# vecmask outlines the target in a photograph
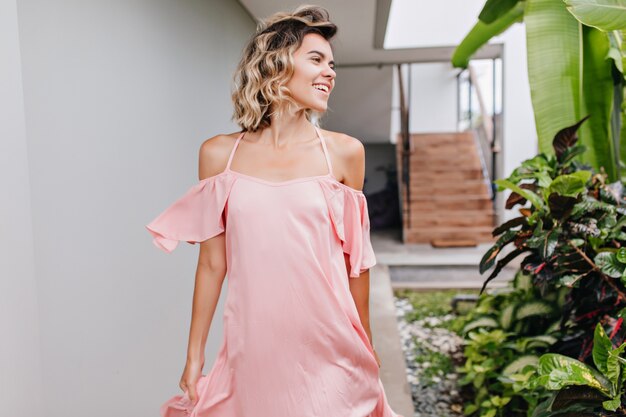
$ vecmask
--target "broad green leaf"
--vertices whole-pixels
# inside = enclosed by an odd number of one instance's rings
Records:
[[[556,193],[562,196],[576,197],[582,192],[586,190],[585,183],[587,182],[582,179],[580,175],[569,174],[567,175],[561,175],[554,179],[549,186],[547,191],[548,195],[551,193]],[[588,171],[580,171],[583,172],[590,172]]]
[[[587,151],[582,156],[582,160],[590,164],[597,169],[603,166],[609,177],[609,181],[617,181],[618,165],[618,155],[614,146],[611,134],[611,116],[613,108],[613,96],[614,90],[612,74],[612,61],[607,58],[609,51],[610,43],[607,34],[598,29],[587,26],[582,26],[582,45],[583,51],[582,70],[582,92],[581,113],[591,115],[588,121],[580,126],[580,142],[587,147]]]
[[[607,57],[612,59],[619,72],[624,73],[624,67],[622,58],[622,54],[620,46],[621,40],[619,36],[619,31],[607,32],[608,38],[609,36],[610,48]]]
[[[485,23],[491,23],[503,16],[517,4],[519,0],[487,0],[483,8],[478,16],[479,20]]]
[[[554,311],[553,306],[546,302],[542,301],[534,300],[535,301],[530,301],[520,305],[516,311],[516,319],[521,320],[533,316],[546,316],[551,315]]]
[[[611,397],[611,384],[606,377],[590,366],[575,359],[559,354],[549,353],[541,356],[539,361],[538,374],[541,379],[541,383],[546,389],[553,390],[560,390],[565,387],[573,385],[579,385],[588,386],[597,390],[607,396]]]
[[[454,50],[452,58],[452,66],[460,68],[467,68],[472,55],[492,38],[500,34],[510,27],[513,23],[522,21],[524,13],[524,0],[520,2],[494,22],[488,24],[479,20],[471,30]]]
[[[529,349],[539,347],[547,347],[552,345],[558,341],[555,337],[548,335],[540,335],[526,338],[526,348]]]
[[[616,411],[617,409],[621,404],[621,399],[619,395],[618,397],[611,400],[603,401],[602,405],[604,409],[612,411]]]
[[[482,274],[487,270],[493,266],[499,253],[501,249],[500,245],[494,245],[484,254],[479,264],[479,273]]]
[[[564,0],[567,8],[572,15],[582,23],[599,29],[603,31],[618,30],[626,29],[626,0]]]
[[[615,253],[609,252],[599,252],[594,258],[594,262],[601,270],[605,274],[613,278],[620,278],[622,275],[626,266],[618,261]]]
[[[499,318],[500,324],[502,328],[506,330],[510,329],[513,320],[515,308],[516,308],[516,304],[508,304],[502,311]]]
[[[525,198],[530,201],[532,205],[541,210],[544,206],[543,202],[539,196],[532,191],[523,189],[507,180],[503,179],[499,179],[494,181],[495,184],[501,187],[510,189]]]
[[[607,373],[607,358],[609,357],[609,353],[613,348],[611,342],[607,336],[602,326],[599,322],[595,327],[594,336],[593,349],[592,353],[593,359],[595,365],[598,370],[605,374]]]
[[[553,180],[549,174],[545,172],[539,172],[535,174],[535,178],[537,178],[539,187],[544,188],[549,186]]]
[[[618,146],[620,158],[621,161],[626,161],[626,100],[622,100],[620,112],[621,114],[621,121],[620,125],[621,127],[619,134],[619,146]],[[619,33],[621,40],[621,45],[622,67],[622,74],[626,75],[624,72],[626,69],[626,30],[621,30]],[[622,89],[621,94],[622,98],[626,96],[626,77],[622,83]],[[615,94],[618,95],[620,91],[616,91]],[[616,89],[618,88],[616,85]]]
[[[571,175],[579,178],[582,182],[586,184],[592,176],[592,172],[587,170],[578,170],[568,175]]]
[[[539,358],[535,355],[525,355],[520,357],[519,357],[512,362],[508,365],[502,370],[502,374],[506,376],[522,371],[526,366],[536,366],[539,362]]]
[[[620,357],[626,347],[626,344],[622,344],[621,346],[615,349],[612,349],[612,344],[607,358],[606,365],[607,369],[605,373],[606,375],[613,384],[614,388],[617,390],[621,375],[623,366],[620,362]]]
[[[461,332],[466,333],[472,330],[479,328],[485,328],[483,327],[494,328],[499,326],[495,319],[488,317],[483,317],[472,321],[465,326]]]
[[[626,264],[626,248],[623,247],[619,249],[616,254],[616,257],[619,262],[624,263]]]
[[[524,15],[527,42],[527,63],[531,97],[539,142],[539,151],[553,154],[552,141],[558,131],[564,127],[574,125],[582,116],[580,105],[581,97],[580,87],[581,81],[579,70],[580,55],[579,32],[579,22],[567,11],[562,2],[553,0],[527,0]]]

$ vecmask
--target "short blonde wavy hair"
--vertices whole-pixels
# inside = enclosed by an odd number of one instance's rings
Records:
[[[293,53],[301,46],[305,34],[318,33],[330,42],[337,32],[337,26],[330,21],[327,9],[312,5],[301,5],[291,13],[279,12],[259,23],[256,34],[249,40],[233,77],[235,88],[231,96],[234,106],[234,112],[231,120],[238,124],[244,131],[254,131],[270,126],[272,115],[280,116],[282,103],[289,107],[297,105],[285,85],[294,73]],[[305,109],[305,114],[309,122],[318,113],[311,109]]]

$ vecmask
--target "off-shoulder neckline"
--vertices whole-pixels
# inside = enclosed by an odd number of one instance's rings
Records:
[[[335,176],[330,173],[320,175],[301,177],[283,181],[271,181],[241,173],[228,168],[218,174],[199,180],[200,183],[216,179],[222,176],[231,175],[253,181],[262,184],[270,186],[283,186],[307,181],[327,179],[343,188],[356,194],[364,195],[363,191],[355,189],[340,182]]]

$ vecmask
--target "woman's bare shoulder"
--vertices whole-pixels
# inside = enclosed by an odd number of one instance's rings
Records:
[[[345,184],[359,190],[363,188],[365,152],[363,143],[358,139],[347,134],[320,129],[320,130],[326,141],[331,160],[333,164],[333,170],[336,177]]]
[[[199,154],[199,179],[201,180],[219,174],[225,170],[229,156],[236,139],[241,132],[235,132],[226,134],[218,134],[203,141],[200,147]]]
[[[341,156],[349,159],[359,155],[364,148],[362,142],[358,139],[347,134],[323,129],[319,129],[327,140],[327,144],[332,147],[332,151]]]

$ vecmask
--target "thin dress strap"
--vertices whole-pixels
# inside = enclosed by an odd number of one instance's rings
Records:
[[[230,154],[229,157],[225,171],[229,171],[233,157],[238,146],[240,141],[246,132],[244,130],[239,136],[236,141]]]
[[[330,176],[334,176],[331,162],[328,150],[326,144],[325,140],[318,127],[314,125],[314,127],[320,139],[325,157],[327,162],[329,173]]]

